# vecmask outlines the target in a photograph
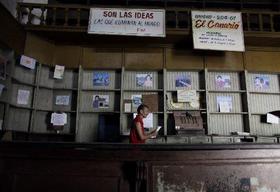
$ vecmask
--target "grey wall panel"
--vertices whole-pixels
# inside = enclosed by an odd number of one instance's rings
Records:
[[[81,101],[80,106],[80,110],[83,112],[109,112],[107,111],[113,112],[115,108],[115,102],[119,102],[119,100],[117,101],[115,101],[115,94],[114,92],[110,92],[94,91],[83,91],[82,90],[80,99]],[[97,108],[99,109],[93,108],[93,96],[95,95],[109,95],[109,107],[107,108]]]
[[[83,70],[82,81],[82,89],[116,89],[120,88],[120,73],[116,73],[115,71],[104,71],[100,70],[96,71],[89,70],[85,70],[84,72]],[[93,86],[93,72],[107,72],[109,75],[109,85],[107,86]]]
[[[250,91],[254,91],[271,92],[279,92],[279,78],[277,74],[266,74],[252,73],[248,73],[247,84],[247,89]],[[260,89],[256,88],[254,81],[257,76],[264,76],[268,77],[269,82],[269,86],[268,89]]]
[[[9,95],[8,97],[8,93],[10,90],[9,91],[10,87],[7,87],[8,83],[6,80],[0,80],[0,84],[4,85],[5,86],[2,91],[2,94],[0,96],[0,101],[7,102],[10,100]]]
[[[208,99],[209,111],[212,112],[219,112],[217,108],[217,96],[230,96],[232,99],[232,112],[242,112],[242,108],[241,95],[237,93],[209,93],[209,101]]]
[[[251,106],[250,104],[251,113],[262,113],[264,114],[270,111],[279,110],[280,108],[280,95],[276,95],[258,94],[250,94],[250,96]]]
[[[25,85],[16,84],[12,84],[12,90],[11,103],[17,106],[31,107],[33,96],[33,87]],[[28,104],[26,105],[17,104],[18,89],[19,90],[26,90],[30,91],[28,102]]]
[[[53,78],[54,72],[54,68],[50,68],[47,66],[41,66],[41,69],[39,83],[40,86],[44,86],[52,88],[65,88],[69,89],[73,88],[77,88],[78,79],[78,75],[77,72],[73,71],[74,70],[65,69],[63,77],[63,79],[55,79]]]
[[[76,110],[76,107],[75,102],[72,102],[72,91],[64,90],[54,90],[53,93],[53,104],[52,102],[53,110],[56,111],[65,111]],[[56,97],[58,96],[69,96],[69,104],[67,105],[58,105],[54,104],[56,103]]]
[[[207,80],[208,90],[240,90],[240,84],[239,73],[237,72],[208,72],[208,76]],[[218,76],[219,75],[225,75],[230,77],[230,88],[228,88],[220,89],[220,88],[216,86],[216,76]]]
[[[39,85],[41,86],[50,87],[48,88],[53,88],[54,84],[53,73],[53,71],[51,72],[49,67],[47,66],[41,66],[41,68],[39,80]]]
[[[252,134],[266,136],[272,136],[276,134],[280,135],[280,125],[278,124],[273,124],[261,123],[261,116],[259,115],[252,115],[251,118],[251,122],[250,133]]]
[[[140,90],[153,89],[157,89],[162,87],[158,85],[158,74],[157,72],[149,71],[125,71],[124,76],[123,88],[126,89],[136,89]],[[152,75],[152,87],[140,87],[136,85],[136,78],[137,74],[148,74]]]
[[[54,88],[68,88],[66,89],[77,88],[78,86],[78,73],[72,70],[66,69],[64,72],[64,74],[63,79],[59,80],[61,79],[55,79],[54,82]]]
[[[7,125],[6,129],[8,130],[19,131],[27,132],[28,130],[30,117],[31,113],[30,110],[17,108],[10,107],[9,113],[8,116]]]
[[[15,65],[14,71],[13,73],[13,77],[23,82],[30,84],[34,84],[35,82],[36,67],[35,69],[30,69],[23,66]]]
[[[38,91],[36,107],[36,109],[47,110],[52,110],[53,102],[53,91],[50,89],[46,89],[40,88]]]
[[[122,133],[125,134],[129,134],[129,133],[131,126],[133,118],[133,114],[131,113],[127,113],[129,114],[123,114],[122,123]]]
[[[80,114],[79,124],[79,128],[80,129],[76,130],[76,142],[92,142],[97,140],[98,122],[98,114],[82,113],[83,114]]]
[[[186,88],[184,87],[176,87],[175,83],[178,76],[185,76],[190,77],[191,82],[191,86],[190,89],[196,89],[196,90],[200,89],[199,84],[200,86],[199,72],[190,72],[184,71],[186,72],[178,71],[174,71],[170,72],[167,72],[167,77],[166,86],[167,90],[184,89]]]
[[[33,130],[31,130],[31,132],[36,133],[55,133],[55,132],[51,123],[50,124],[51,118],[51,116],[52,112],[47,112],[37,111],[35,115],[34,122]],[[60,133],[69,134],[71,129],[69,128],[73,126],[72,124],[74,122],[70,119],[74,117],[69,113],[65,113],[67,114],[67,122],[64,126],[62,131],[60,131]]]
[[[241,115],[233,115],[225,114],[227,115],[217,114],[211,114],[209,118],[208,130],[208,134],[231,135],[231,132],[240,131],[240,132],[244,131],[243,120],[243,116]]]
[[[33,130],[32,128],[31,132],[36,133],[45,133],[52,132],[48,129],[50,129],[51,112],[47,112],[37,111],[34,118]]]

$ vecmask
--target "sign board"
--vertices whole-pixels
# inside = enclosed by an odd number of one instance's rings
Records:
[[[132,9],[110,8],[90,8],[90,15],[88,29],[88,33],[91,34],[119,35],[142,36],[161,37],[165,37],[165,10],[161,9]]]
[[[194,48],[197,49],[220,50],[223,51],[238,51],[243,52],[245,51],[244,44],[244,39],[242,23],[242,18],[241,13],[237,12],[224,12],[202,11],[192,11],[192,22],[193,38]]]

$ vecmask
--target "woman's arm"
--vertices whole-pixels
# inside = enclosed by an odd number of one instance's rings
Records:
[[[156,131],[153,131],[149,133],[143,133],[141,125],[138,121],[136,124],[136,129],[139,136],[141,140],[145,140],[151,138],[152,136],[156,136],[157,132],[156,134]]]

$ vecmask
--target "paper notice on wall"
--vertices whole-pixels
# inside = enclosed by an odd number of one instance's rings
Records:
[[[131,112],[132,110],[132,100],[124,100],[124,112]]]
[[[96,34],[119,35],[142,36],[165,37],[165,9],[148,9],[114,8],[91,8],[89,17],[88,32],[90,34]]]
[[[196,94],[196,90],[177,90],[177,101],[180,102],[188,102],[197,101],[198,99],[197,95]]]
[[[23,90],[19,89],[18,91],[17,100],[17,104],[23,105],[27,105],[29,100],[30,92],[29,90]]]
[[[51,124],[53,124],[55,126],[62,126],[66,124],[67,122],[67,114],[65,113],[52,113],[51,118]]]
[[[232,12],[210,11],[191,11],[192,19],[192,24],[193,40],[194,48],[197,49],[222,50],[220,51],[238,51],[245,52],[243,29],[242,24],[242,14],[239,12]]]
[[[231,112],[232,110],[232,97],[230,96],[217,96],[217,110],[220,112]]]
[[[153,128],[153,114],[152,113],[148,113],[150,114],[145,118],[143,120],[144,128]],[[138,113],[134,113],[133,116],[133,118],[135,118],[137,114]]]
[[[58,95],[57,97],[56,95],[56,100],[55,104],[58,105],[69,105],[70,96],[66,95]]]
[[[30,57],[29,57],[22,55],[20,59],[20,65],[24,66],[30,69],[35,69],[36,64],[36,60]]]
[[[230,112],[230,103],[227,101],[220,101],[219,104],[219,111],[222,112]]]
[[[55,65],[54,78],[59,79],[63,79],[64,72],[65,68],[65,66]]]
[[[276,116],[272,114],[268,113],[267,113],[266,117],[267,121],[267,123],[275,124],[279,124],[279,117]]]

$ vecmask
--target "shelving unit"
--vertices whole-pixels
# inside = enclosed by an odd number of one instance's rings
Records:
[[[27,135],[30,130],[32,116],[34,112],[34,97],[36,85],[36,78],[37,68],[33,70],[24,67],[19,65],[19,57],[13,56],[10,61],[14,62],[9,63],[11,70],[9,81],[9,86],[7,86],[7,91],[9,99],[7,103],[8,103],[8,107],[5,126],[5,130],[15,131],[16,132],[20,132],[24,135],[28,136]],[[24,90],[29,91],[29,96],[27,104],[18,104],[17,102],[18,90]],[[17,57],[17,59],[13,58]]]
[[[250,132],[254,135],[267,136],[280,135],[280,124],[267,124],[261,123],[261,115],[262,115],[270,111],[279,110],[280,106],[280,101],[279,76],[278,74],[258,73],[248,73],[247,84],[248,82],[248,93],[250,101]],[[268,79],[269,84],[263,88],[258,88],[255,81],[256,77],[263,77]]]
[[[221,135],[231,135],[231,132],[242,132],[247,131],[248,126],[246,124],[248,117],[248,111],[246,106],[243,102],[247,100],[246,95],[246,88],[244,82],[245,76],[244,72],[228,71],[222,71],[224,72],[216,71],[209,71],[206,73],[207,79],[207,96],[208,100],[207,104],[208,112],[208,134]],[[218,98],[226,97],[231,98],[232,108],[230,112],[220,112],[219,109]],[[218,77],[225,78],[219,82]]]
[[[79,86],[78,91],[79,89],[79,101],[78,112],[79,120],[77,126],[76,134],[77,134],[76,140],[81,141],[92,142],[93,140],[98,141],[106,141],[106,134],[112,134],[114,138],[117,137],[113,134],[119,134],[119,130],[120,110],[121,84],[121,70],[103,70],[91,69],[93,70],[85,69],[85,70],[80,67],[79,78],[80,76]],[[94,73],[104,73],[108,75],[109,81],[107,85],[99,85],[93,83]],[[104,107],[94,106],[94,96],[98,96],[104,95],[108,96],[108,106]],[[112,125],[105,124],[110,122],[116,126],[112,131]],[[109,121],[105,123],[104,119],[109,119]],[[110,116],[112,117],[110,120]],[[114,120],[118,122],[114,122]]]
[[[252,135],[265,138],[256,140],[260,142],[270,140],[265,137],[271,137],[280,134],[280,126],[276,124],[269,124],[261,123],[261,115],[274,110],[279,110],[280,104],[279,74],[247,72],[246,70],[234,71],[219,71],[204,69],[168,69],[164,68],[158,69],[139,70],[138,68],[128,67],[123,63],[121,68],[114,69],[106,68],[84,68],[80,65],[78,69],[65,68],[63,80],[53,79],[54,67],[37,62],[36,69],[32,70],[21,66],[12,52],[0,52],[12,60],[7,67],[6,80],[0,80],[6,87],[0,98],[0,118],[4,119],[3,130],[15,133],[21,133],[15,138],[22,139],[52,141],[65,141],[88,142],[100,141],[104,142],[119,141],[120,136],[126,137],[129,133],[133,116],[136,111],[137,107],[133,107],[131,112],[124,112],[124,100],[131,100],[132,95],[158,94],[158,111],[153,112],[153,126],[164,126],[160,135],[165,136],[172,136],[171,126],[169,122],[174,112],[199,111],[203,121],[203,127],[205,131],[204,138],[192,136],[177,136],[182,143],[217,143],[236,142],[239,137],[232,136],[230,132],[248,132]],[[170,99],[176,98],[177,91],[181,89],[195,90],[199,96],[199,107],[195,108],[188,103],[183,103],[178,107],[169,105]],[[65,112],[67,116],[67,123],[61,132],[54,131],[50,123],[51,112]],[[232,100],[232,110],[228,112],[219,112],[217,105],[217,96],[229,96]],[[19,89],[31,91],[27,105],[17,105],[17,95]],[[106,73],[109,77],[109,85],[97,85],[93,83],[94,73]],[[109,97],[108,107],[93,107],[94,95],[105,95]],[[152,76],[151,86],[137,86],[137,77],[141,74],[148,74]],[[254,80],[256,76],[265,76],[269,82],[269,86],[264,89],[256,89]],[[227,76],[230,80],[230,87],[218,87],[215,80],[218,75]],[[65,95],[70,96],[70,102],[68,106],[54,104],[57,95]],[[176,86],[176,80],[180,76],[187,76],[192,84],[188,87]],[[165,137],[167,141],[172,141],[171,137]],[[161,139],[153,142],[164,143]]]
[[[207,130],[206,106],[205,81],[204,76],[205,78],[205,71],[201,70],[193,70],[189,71],[185,70],[167,70],[166,73],[165,83],[166,87],[166,111],[165,111],[167,115],[165,125],[164,127],[169,127],[167,128],[170,129],[172,128],[167,126],[170,124],[169,120],[173,113],[173,112],[178,111],[184,112],[185,111],[199,111],[203,119],[203,130]],[[188,103],[182,103],[177,106],[172,103],[176,101],[177,90],[184,90],[186,89],[191,90],[195,90],[199,98],[199,106],[197,107],[193,107]],[[180,87],[178,84],[176,87],[176,81],[179,77],[183,77],[190,81],[190,85],[186,87]],[[168,133],[173,132],[170,130],[166,130],[165,134],[166,133]]]
[[[156,94],[158,97],[158,111],[152,112],[153,116],[153,128],[159,125],[162,126],[164,125],[164,112],[163,89],[163,71],[153,70],[138,70],[136,71],[123,69],[122,93],[121,108],[121,135],[128,135],[130,130],[132,119],[133,121],[133,114],[137,112],[137,107],[132,105],[131,112],[124,112],[123,108],[124,104],[124,100],[131,100],[133,95],[140,95],[142,96],[146,94]],[[148,86],[142,85],[137,85],[137,77],[142,75],[148,75],[152,77],[151,84]]]

